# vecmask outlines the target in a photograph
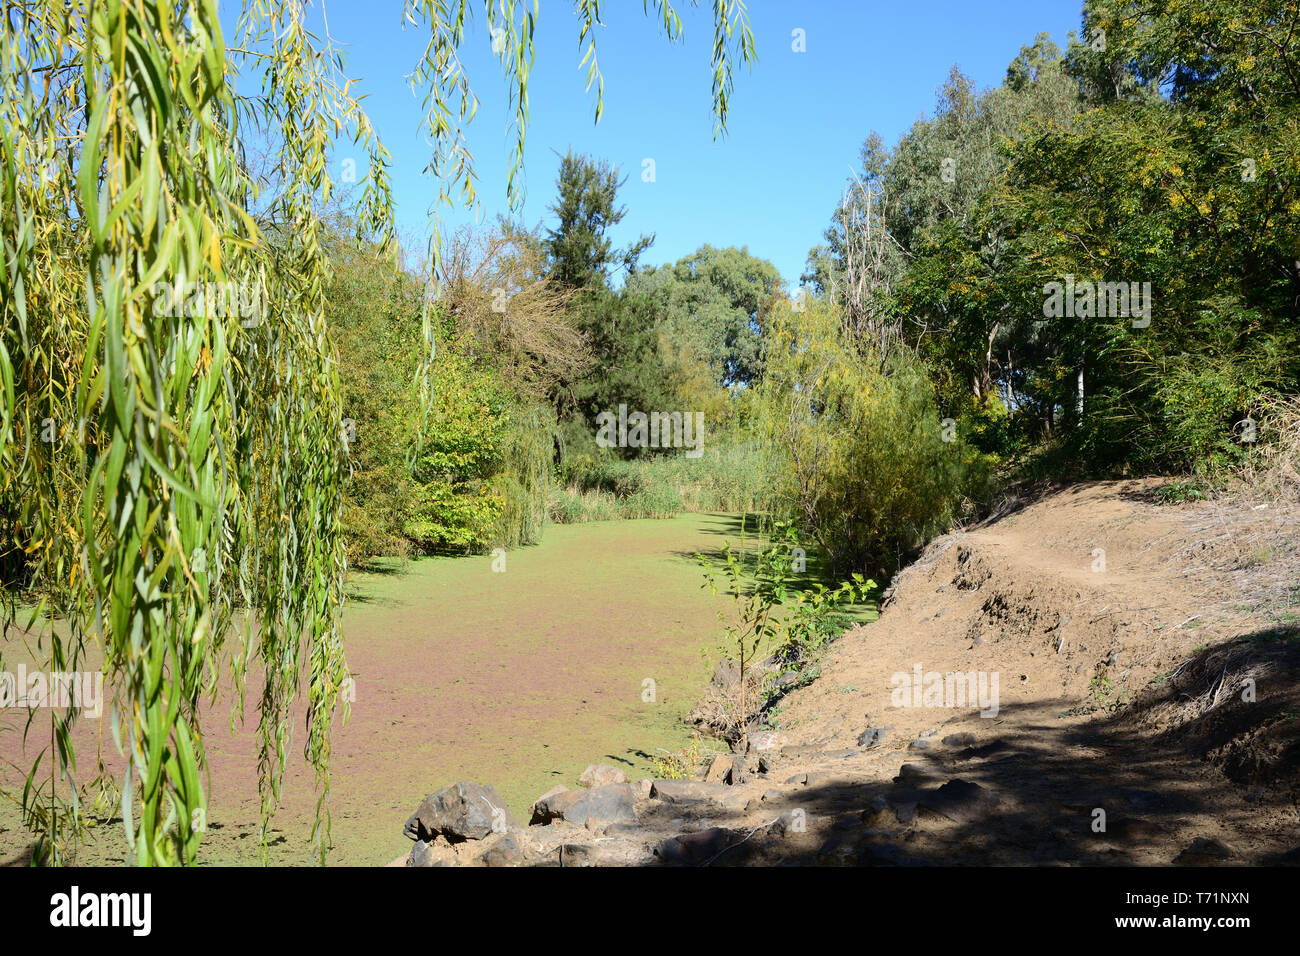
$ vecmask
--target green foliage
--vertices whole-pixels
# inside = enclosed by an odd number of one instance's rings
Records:
[[[1175,481],[1161,486],[1156,493],[1158,501],[1163,504],[1177,504],[1189,501],[1206,499],[1206,494],[1196,483],[1190,482]]]
[[[838,311],[819,301],[801,313],[786,308],[775,310],[765,379],[756,397],[762,432],[784,459],[773,507],[777,514],[796,515],[839,573],[859,568],[873,574],[891,574],[931,536],[945,529],[967,500],[983,494],[985,462],[939,414],[922,367],[904,355],[884,369],[862,358],[844,331]]]
[[[556,225],[548,231],[545,243],[550,262],[550,275],[563,287],[575,290],[593,290],[607,288],[613,267],[619,266],[629,272],[634,271],[639,254],[651,244],[653,237],[643,237],[627,249],[615,250],[606,232],[623,220],[627,212],[626,207],[617,206],[617,191],[626,181],[610,163],[575,154],[571,150],[562,159],[557,185],[558,197],[550,209],[556,219]]]
[[[847,628],[848,617],[838,610],[843,604],[864,603],[877,586],[875,581],[854,572],[849,580],[832,589],[819,582],[797,594],[792,608],[782,620],[782,644],[774,654],[779,662],[800,667],[815,659],[824,647]]]
[[[655,270],[645,270],[628,277],[627,295],[647,297],[653,303],[662,331],[685,351],[705,362],[716,385],[753,384],[761,376],[762,316],[769,301],[783,283],[777,270],[770,262],[751,256],[745,248],[717,249],[706,244],[689,256]]]
[[[980,451],[1037,470],[1056,461],[1062,475],[1221,471],[1238,467],[1246,458],[1239,427],[1269,403],[1300,389],[1300,164],[1300,66],[1289,31],[1294,12],[1283,0],[1149,3],[1086,0],[1083,43],[1073,35],[1064,54],[1042,34],[1010,64],[1002,87],[977,93],[955,69],[941,89],[935,116],[917,122],[891,150],[873,134],[864,144],[860,171],[823,244],[810,252],[806,282],[855,317],[854,257],[864,253],[854,234],[868,229],[880,239],[867,269],[878,328],[896,327],[923,361],[939,404]],[[1072,281],[1150,284],[1151,321],[1111,311],[1074,318],[1046,311],[1047,283]]]
[[[797,535],[792,523],[782,522],[773,526],[769,545],[758,553],[753,570],[747,573],[744,568],[745,552],[733,550],[730,541],[724,542],[722,575],[725,580],[725,590],[733,605],[729,618],[724,617],[726,634],[723,645],[736,655],[739,677],[739,733],[742,753],[748,751],[748,712],[746,704],[749,665],[765,642],[780,629],[773,613],[784,603],[793,566],[793,550],[797,545]],[[704,571],[703,586],[716,596],[719,592],[718,577],[710,560],[696,555]]]
[[[845,604],[866,601],[877,584],[856,573],[833,589],[819,583],[804,589],[795,588],[796,569],[803,555],[794,521],[769,520],[765,546],[759,548],[751,567],[743,537],[739,548],[734,548],[729,540],[724,542],[720,572],[712,559],[696,555],[705,575],[702,586],[716,596],[722,589],[732,602],[731,614],[721,615],[726,627],[722,645],[725,654],[734,654],[738,665],[738,705],[731,730],[740,738],[743,753],[747,748],[747,731],[750,709],[762,709],[765,722],[776,718],[770,707],[751,708],[745,703],[751,681],[747,669],[751,661],[770,651],[773,662],[793,667],[800,675],[795,685],[785,687],[787,691],[815,680],[818,672],[814,662],[822,647],[842,630],[846,620],[836,609]]]

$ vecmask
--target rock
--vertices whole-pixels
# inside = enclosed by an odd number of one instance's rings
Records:
[[[883,742],[885,735],[885,729],[877,727],[868,727],[857,739],[857,744],[864,749],[871,749],[879,745]]]
[[[800,678],[797,671],[791,670],[784,673],[776,679],[773,685],[775,691],[782,692],[795,685],[799,682]]]
[[[569,792],[567,787],[559,785],[546,792],[534,801],[530,808],[530,825],[536,825],[538,818],[538,807],[542,805],[547,805],[552,800],[562,794]]]
[[[906,826],[912,824],[915,818],[918,805],[917,801],[906,801],[898,804],[895,808],[895,817],[898,823]]]
[[[634,792],[639,799],[649,799],[653,785],[653,780],[648,777],[637,782],[634,786]]]
[[[937,728],[932,728],[924,731],[920,734],[920,738],[931,738],[937,735],[939,731]]]
[[[579,786],[590,789],[603,786],[627,783],[627,777],[623,770],[609,765],[601,764],[594,764],[588,766],[579,777]]]
[[[752,752],[763,753],[781,749],[782,737],[775,731],[765,731],[749,736],[749,747]]]
[[[832,820],[832,829],[841,831],[854,830],[862,827],[862,821],[860,813],[854,812],[847,812],[839,815]]]
[[[954,778],[935,791],[922,794],[918,801],[918,807],[957,823],[965,824],[982,820],[990,814],[999,802],[999,798],[989,790],[975,783]]]
[[[860,752],[856,749],[838,749],[824,752],[821,756],[830,759],[848,759],[855,756]]]
[[[910,742],[909,749],[919,751],[929,750],[932,746],[931,741],[922,738],[918,738]]]
[[[566,867],[619,866],[643,866],[655,863],[655,855],[648,844],[640,840],[624,838],[606,837],[589,843],[567,843],[562,846],[559,855],[560,865]]]
[[[705,779],[706,783],[735,784],[744,773],[745,763],[744,758],[738,755],[727,754],[718,756],[713,760]]]
[[[740,669],[738,663],[733,660],[725,660],[718,663],[711,679],[711,684],[724,691],[729,690],[737,684],[739,680]]]
[[[785,795],[783,791],[774,788],[764,791],[760,798],[762,802],[770,802],[779,801],[783,799]]]
[[[983,759],[1007,749],[1008,745],[1004,741],[996,740],[980,747],[972,747],[964,750],[956,756],[960,759]]]
[[[819,865],[838,865],[845,866],[852,865],[859,852],[850,836],[842,833],[832,833],[816,852],[816,858]]]
[[[508,832],[481,853],[478,858],[483,865],[491,867],[515,867],[525,864],[528,860],[529,855],[520,837],[513,833]]]
[[[439,865],[439,861],[433,852],[431,841],[418,840],[406,859],[405,866],[410,867],[427,867]]]
[[[801,760],[809,758],[815,758],[821,754],[821,747],[814,745],[790,746],[781,747],[779,753],[783,759],[796,760]]]
[[[680,835],[662,842],[654,852],[664,863],[680,865],[699,865],[713,861],[721,855],[731,851],[743,839],[745,834],[722,827],[714,827],[700,832]]]
[[[538,852],[544,854],[555,853],[557,862],[560,847],[569,842],[580,842],[589,836],[583,828],[558,819],[548,825],[529,826],[527,833]]]
[[[494,831],[501,831],[517,823],[506,807],[505,802],[492,787],[466,782],[459,782],[429,795],[407,822],[403,832],[409,839],[427,842],[440,835],[452,843],[482,839]]]
[[[790,785],[804,785],[807,781],[807,774],[802,772],[793,775],[784,781],[785,784]]]
[[[941,743],[944,747],[954,748],[961,747],[974,747],[976,740],[975,734],[970,733],[958,733],[948,735],[942,738]]]
[[[665,780],[655,780],[651,792],[651,798],[671,803],[685,803],[720,800],[728,792],[728,788],[722,784],[669,779]]]
[[[636,821],[634,806],[635,800],[632,788],[629,784],[612,784],[579,791],[563,791],[540,799],[535,803],[531,825],[535,826],[548,824],[558,819],[577,825],[599,828],[612,823]]]
[[[1238,853],[1218,839],[1210,838],[1197,838],[1175,858],[1174,863],[1186,865],[1211,865],[1225,862],[1236,857]]]
[[[895,784],[914,784],[918,785],[935,779],[934,774],[929,770],[917,764],[906,763],[900,766],[898,774],[892,779]]]

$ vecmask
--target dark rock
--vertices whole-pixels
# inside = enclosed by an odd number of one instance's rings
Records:
[[[428,867],[441,865],[432,850],[432,842],[417,841],[407,858],[405,866],[410,867]]]
[[[912,741],[909,746],[909,749],[919,751],[929,750],[932,745],[930,740],[919,738]]]
[[[726,795],[728,788],[722,784],[668,779],[654,781],[651,792],[651,798],[671,803],[687,803],[717,800]]]
[[[923,794],[918,801],[918,807],[957,823],[965,824],[982,820],[992,812],[999,802],[999,798],[989,790],[975,783],[954,778],[935,791]]]
[[[738,783],[744,774],[746,762],[743,756],[731,754],[717,756],[712,762],[705,778],[706,783],[733,784]]]
[[[885,732],[882,728],[876,727],[869,727],[861,733],[857,739],[857,744],[864,749],[871,749],[881,744],[884,740]]]
[[[521,841],[515,834],[508,832],[480,854],[479,860],[483,865],[491,867],[517,867],[528,861],[528,855]]]
[[[944,747],[973,747],[976,742],[975,734],[969,733],[958,733],[956,734],[951,734],[942,738],[941,742]]]
[[[786,672],[776,679],[773,686],[777,692],[781,692],[797,684],[800,679],[798,672],[792,670]]]
[[[746,834],[721,827],[714,827],[707,830],[695,833],[685,834],[663,841],[655,851],[655,855],[665,863],[679,865],[699,865],[712,862],[721,855],[728,852],[744,838]]]
[[[919,785],[935,779],[933,772],[917,764],[906,763],[900,766],[898,774],[892,779],[895,784],[908,784]]]
[[[1190,865],[1211,865],[1225,862],[1236,857],[1237,853],[1220,840],[1211,838],[1197,838],[1173,861],[1177,864]]]
[[[1004,741],[996,740],[977,748],[973,747],[969,748],[956,755],[959,759],[983,759],[1007,749],[1008,745]]]
[[[459,782],[429,795],[407,822],[403,832],[409,839],[428,842],[440,834],[450,842],[482,839],[495,829],[502,830],[517,823],[507,808],[505,802],[492,787],[466,782]]]
[[[531,826],[544,825],[558,819],[581,826],[586,825],[600,827],[615,823],[631,823],[636,821],[634,807],[635,799],[632,787],[627,784],[612,784],[581,791],[565,791],[539,799],[534,805]]]

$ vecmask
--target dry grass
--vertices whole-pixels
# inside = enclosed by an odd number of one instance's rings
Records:
[[[1227,494],[1253,504],[1300,504],[1300,396],[1284,396],[1269,400],[1260,411],[1257,440],[1249,458],[1228,477]]]

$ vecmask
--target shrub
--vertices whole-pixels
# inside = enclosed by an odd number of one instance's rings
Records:
[[[839,314],[822,302],[797,314],[787,306],[774,312],[766,376],[758,396],[758,412],[763,432],[784,457],[773,503],[778,512],[797,516],[828,556],[835,575],[854,570],[888,574],[899,567],[930,537],[944,530],[972,496],[982,495],[988,471],[984,457],[942,422],[920,363],[906,354],[884,365],[845,340]]]

